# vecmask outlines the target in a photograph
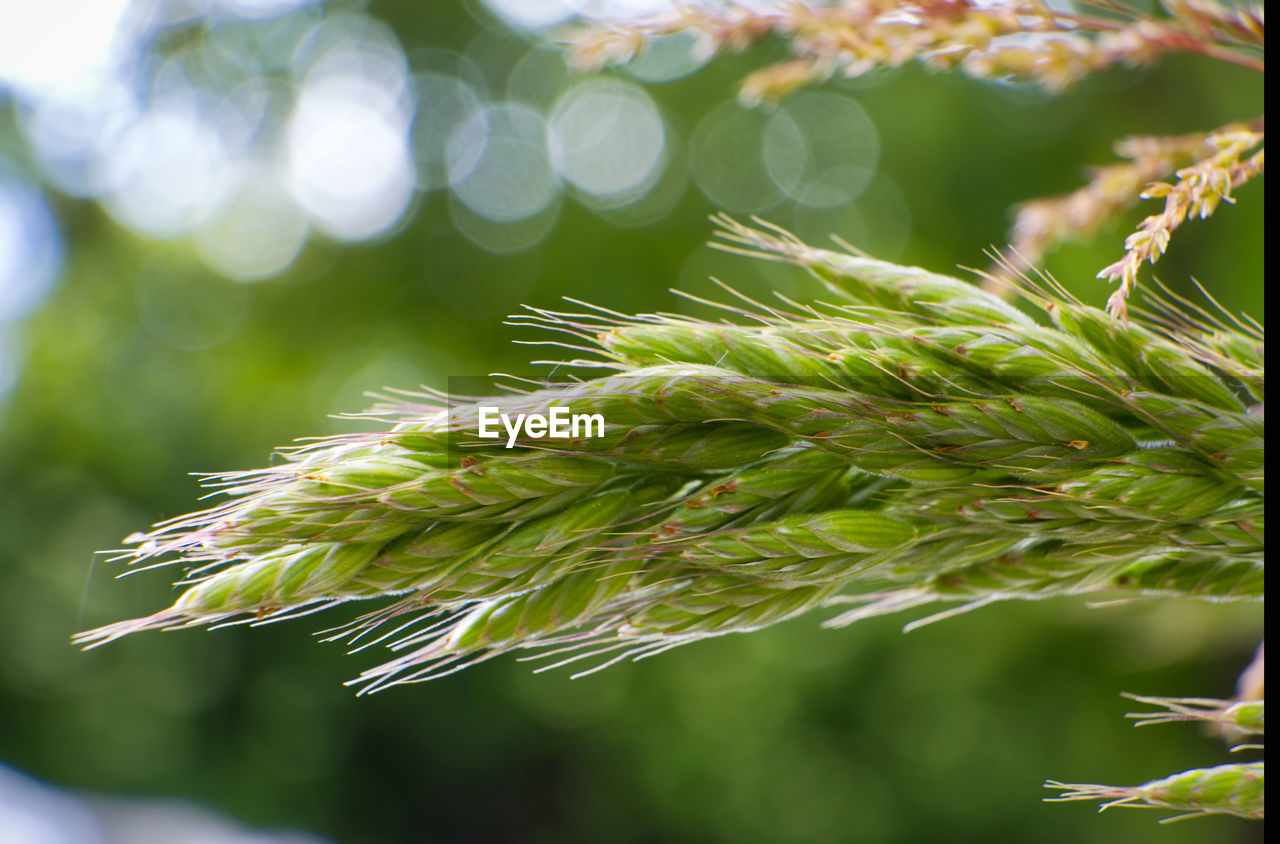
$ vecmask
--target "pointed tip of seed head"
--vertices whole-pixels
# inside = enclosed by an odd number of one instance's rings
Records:
[[[174,620],[175,616],[167,610],[147,616],[118,622],[74,634],[71,638],[72,643],[87,651],[109,643],[132,633],[159,628]]]

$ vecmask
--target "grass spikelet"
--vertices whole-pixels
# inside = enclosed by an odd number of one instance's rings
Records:
[[[707,638],[752,630],[822,607],[844,607],[830,625],[946,601],[954,606],[925,621],[993,602],[1088,593],[1257,601],[1263,594],[1263,460],[1261,337],[1247,322],[1188,311],[1171,298],[1127,324],[1028,280],[1019,288],[1026,311],[957,278],[807,246],[781,230],[747,226],[722,219],[726,246],[793,264],[825,280],[838,299],[828,304],[765,306],[744,301],[724,309],[733,319],[716,323],[682,316],[534,311],[516,321],[569,334],[606,374],[448,406],[410,396],[377,409],[389,431],[316,441],[289,451],[280,467],[210,479],[225,501],[136,537],[126,562],[185,566],[184,590],[170,609],[79,635],[89,647],[144,629],[280,620],[357,599],[383,602],[330,635],[358,649],[386,644],[396,656],[359,679],[365,690],[431,679],[510,651],[593,669]],[[480,405],[513,415],[547,413],[554,407],[604,417],[601,436],[479,438]]]
[[[1165,712],[1127,713],[1126,717],[1137,719],[1136,726],[1187,721],[1194,721],[1212,724],[1222,728],[1228,728],[1242,735],[1264,735],[1265,700],[1243,700],[1239,701],[1199,698],[1175,698],[1126,695],[1135,701],[1164,708]]]
[[[1046,798],[1048,802],[1062,802],[1086,800],[1104,800],[1100,811],[1116,806],[1121,806],[1178,810],[1184,813],[1167,819],[1163,822],[1213,814],[1228,814],[1250,819],[1262,819],[1264,815],[1264,764],[1260,763],[1230,764],[1203,769],[1194,769],[1137,786],[1119,787],[1085,784],[1067,784],[1050,780],[1045,787],[1063,790],[1060,797]]]

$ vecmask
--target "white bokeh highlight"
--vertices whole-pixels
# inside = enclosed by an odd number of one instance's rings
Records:
[[[161,105],[149,111],[123,133],[108,153],[104,163],[105,181],[111,191],[103,201],[108,212],[121,223],[135,230],[157,238],[171,238],[187,233],[212,215],[225,195],[232,162],[217,126],[209,120],[206,111],[193,102],[181,102],[170,105]]]
[[[28,96],[36,96],[81,84],[106,72],[134,45],[127,19],[131,4],[129,0],[8,0],[0,12],[0,87],[8,85]]]
[[[762,152],[766,171],[775,184],[789,197],[801,205],[820,208],[829,208],[847,204],[858,197],[874,177],[879,159],[879,139],[873,122],[855,101],[835,93],[802,93],[790,99],[771,115],[763,134]]]
[[[482,107],[480,97],[471,86],[459,79],[439,73],[427,72],[415,75],[413,84],[417,105],[417,112],[412,131],[413,155],[417,166],[420,189],[429,190],[445,187],[449,182],[446,160],[448,142],[458,128],[479,113]]]
[[[784,200],[785,196],[768,174],[763,157],[764,134],[770,119],[763,111],[743,109],[738,103],[724,103],[711,111],[696,127],[690,141],[690,169],[695,184],[714,206],[733,213],[756,213],[769,209]]]
[[[470,209],[484,218],[499,222],[513,222],[532,217],[550,206],[560,193],[560,180],[552,164],[547,144],[546,121],[537,110],[521,104],[505,103],[489,107],[472,116],[453,133],[446,150],[447,173],[453,194]]]
[[[602,205],[621,205],[638,198],[651,186],[663,162],[667,131],[657,109],[647,94],[635,85],[611,80],[592,80],[573,87],[556,102],[549,121],[549,136],[552,161],[563,178]]]
[[[72,196],[86,198],[99,197],[110,189],[103,163],[122,134],[136,121],[139,111],[136,97],[124,80],[114,76],[105,76],[73,86],[64,86],[57,91],[35,99],[30,105],[19,109],[19,115],[42,174],[60,190]]]
[[[254,162],[243,166],[237,188],[215,217],[198,230],[193,239],[198,253],[207,265],[226,277],[241,281],[257,281],[280,273],[293,263],[308,238],[310,227],[307,215],[292,199],[276,168],[267,164]]]
[[[624,66],[625,71],[638,80],[652,84],[668,82],[687,76],[700,68],[710,60],[713,53],[700,43],[697,36],[687,31],[672,34],[655,36],[647,40],[643,49]]]
[[[390,29],[362,15],[339,15],[322,21],[304,40],[295,57],[295,73],[303,80],[285,132],[286,180],[295,201],[309,215],[315,227],[337,240],[354,241],[377,237],[396,227],[409,209],[417,182],[408,136],[413,113],[406,60]]]
[[[319,1],[320,0],[218,0],[218,5],[228,12],[238,17],[257,20],[282,16],[303,7]]]
[[[62,264],[63,248],[58,228],[48,206],[36,191],[24,183],[8,178],[0,170],[0,325],[23,318],[36,309],[52,291]]]
[[[306,84],[289,123],[286,142],[288,182],[292,195],[322,231],[339,240],[359,240],[373,237],[393,227],[407,211],[416,181],[403,118],[379,103],[384,92],[360,76],[329,76]]]

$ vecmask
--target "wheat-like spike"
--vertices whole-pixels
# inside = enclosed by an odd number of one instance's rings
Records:
[[[875,496],[893,485],[892,481],[853,468],[839,455],[810,447],[786,449],[769,456],[759,463],[727,476],[709,479],[697,486],[671,508],[669,515],[650,530],[651,537],[663,540],[697,535],[746,523],[768,521],[791,513],[822,511],[833,507],[880,506]]]
[[[518,594],[573,570],[576,552],[607,531],[653,517],[649,504],[666,499],[681,483],[679,479],[659,477],[597,493],[554,514],[514,523],[440,521],[386,543],[317,543],[287,545],[209,573],[188,588],[171,608],[153,617],[148,626],[169,627],[209,618],[226,619],[243,613],[270,614],[323,601],[398,594],[413,590],[430,594],[432,606],[456,607],[472,601]],[[85,644],[109,640],[120,628],[112,625],[80,636]]]
[[[665,536],[660,530],[637,539],[635,550],[619,549],[644,563],[631,571],[626,589],[603,593],[591,587],[598,600],[583,606],[583,613],[516,643],[486,629],[488,620],[507,600],[489,604],[481,614],[471,613],[432,639],[422,653],[437,655],[466,628],[473,648],[550,648],[595,630],[591,644],[685,641],[755,628],[763,614],[779,618],[813,607],[839,590],[898,579],[908,584],[865,599],[875,605],[855,611],[859,618],[920,603],[961,598],[970,602],[1122,589],[1145,595],[1166,594],[1229,598],[1259,597],[1261,593],[1261,564],[1246,552],[1215,546],[1193,554],[1186,547],[1161,545],[1145,538],[1135,542],[1124,522],[1092,544],[1046,553],[1008,536],[981,537],[974,528],[945,530],[926,543],[902,539],[911,528],[906,515],[895,519],[858,511],[830,511],[694,538]],[[540,588],[537,599],[547,603],[577,605],[569,595],[595,580],[621,576],[603,563],[571,576],[573,583],[554,582]],[[414,599],[405,599],[403,610],[412,611]]]
[[[223,491],[234,499],[208,510],[167,522],[137,540],[150,556],[197,547],[244,548],[282,541],[386,541],[420,525],[423,518],[465,517],[470,519],[534,517],[551,505],[561,507],[621,474],[613,463],[561,455],[525,454],[503,461],[472,461],[449,469],[449,455],[443,451],[415,451],[390,442],[354,452],[342,444],[309,451],[304,459],[281,467],[229,476],[216,476],[211,485],[233,483]]]
[[[430,637],[412,636],[396,638],[397,648],[428,641],[424,654],[448,641],[449,647],[500,650],[531,647],[587,623],[626,588],[630,594],[618,600],[639,605],[644,602],[633,594],[667,577],[652,562],[679,542],[738,524],[766,520],[791,513],[823,511],[834,505],[870,505],[871,499],[891,482],[851,469],[840,457],[808,447],[783,451],[733,475],[705,480],[670,503],[661,520],[637,526],[594,550],[598,560],[561,579],[516,596],[488,601],[434,630]],[[440,607],[439,594],[424,590],[401,600],[388,611],[371,615],[346,629],[342,635],[359,638],[393,620],[402,622],[405,615],[431,614]],[[557,607],[538,629],[519,642],[507,630],[513,614],[543,618],[538,607]],[[589,601],[573,596],[590,593]],[[457,631],[468,630],[465,640]],[[657,593],[671,590],[660,585]]]
[[[656,37],[685,32],[693,34],[701,54],[743,49],[772,35],[787,41],[794,56],[754,71],[742,81],[739,97],[747,105],[778,101],[804,86],[836,76],[852,77],[917,61],[932,70],[962,69],[976,78],[1013,78],[1037,83],[1053,93],[1061,92],[1086,76],[1120,63],[1143,66],[1172,51],[1192,51],[1261,71],[1264,63],[1252,50],[1262,44],[1262,9],[1219,9],[1208,3],[1164,4],[1173,16],[1151,16],[1119,3],[1104,4],[1115,16],[1097,17],[1057,9],[1037,0],[991,4],[962,2],[938,5],[910,0],[840,0],[826,4],[785,3],[766,9],[734,2],[682,6],[661,14],[622,20],[588,21],[569,33],[569,60],[585,69],[632,60]]]
[[[1034,323],[1029,316],[998,297],[960,280],[915,267],[905,267],[865,256],[835,252],[809,246],[780,230],[750,227],[724,215],[714,218],[720,227],[718,235],[723,241],[712,244],[727,249],[803,267],[827,285],[832,292],[851,305],[876,307],[886,311],[903,313],[918,319],[945,324],[968,321],[993,325],[1031,327]]]
[[[1126,717],[1137,719],[1136,726],[1185,721],[1195,721],[1211,723],[1231,730],[1241,735],[1264,735],[1265,700],[1245,700],[1239,701],[1199,698],[1176,698],[1143,696],[1127,694],[1125,696],[1139,702],[1165,708],[1164,712],[1127,713]]]
[[[792,438],[841,452],[859,468],[919,480],[957,480],[992,467],[1031,477],[1063,477],[1086,470],[1097,461],[1117,457],[1138,447],[1132,436],[1104,416],[1068,399],[1004,396],[965,401],[891,402],[850,390],[798,387],[782,390],[774,383],[709,366],[674,365],[645,368],[570,386],[549,394],[545,391],[508,400],[503,408],[511,413],[547,413],[552,406],[568,407],[573,412],[593,411],[636,427],[683,422],[737,421],[752,424],[735,428],[747,444],[725,437],[721,454],[746,453],[754,458]],[[447,424],[463,431],[477,424],[477,415],[463,411],[453,415]],[[546,440],[544,446],[589,451],[589,442],[556,444]],[[772,429],[773,434],[751,428]]]
[[[435,397],[406,396],[375,410],[390,431],[303,443],[277,468],[212,478],[227,500],[211,509],[160,524],[125,555],[132,563],[186,565],[185,590],[170,609],[80,635],[87,646],[143,629],[290,618],[350,599],[395,598],[334,633],[358,648],[386,642],[404,653],[363,677],[366,689],[436,677],[508,651],[545,652],[561,662],[645,657],[702,638],[752,630],[822,606],[856,604],[829,621],[832,625],[942,601],[967,609],[994,601],[1095,593],[1256,601],[1263,593],[1263,482],[1260,342],[1243,323],[1187,316],[1166,302],[1157,321],[1121,323],[1042,284],[1022,283],[1023,300],[1048,315],[1050,325],[959,279],[806,246],[784,232],[723,221],[726,239],[737,247],[798,265],[826,280],[841,301],[827,305],[763,306],[745,299],[724,310],[737,321],[716,323],[668,315],[572,314],[538,310],[525,321],[563,331],[597,347],[607,373],[593,379],[529,385],[503,396],[440,405]],[[480,438],[481,407],[509,414],[599,414],[605,423],[597,436]]]
[[[1167,820],[1211,814],[1228,814],[1251,819],[1262,819],[1264,815],[1264,763],[1232,764],[1187,771],[1137,786],[1120,787],[1084,784],[1067,784],[1051,780],[1046,782],[1046,787],[1065,791],[1060,797],[1046,798],[1048,802],[1103,800],[1100,811],[1115,806],[1174,809],[1187,813]]]
[[[471,649],[548,649],[585,637],[594,645],[687,641],[757,628],[765,617],[780,620],[828,601],[856,600],[868,605],[834,620],[832,624],[941,600],[965,600],[970,604],[1122,589],[1140,595],[1193,595],[1223,599],[1260,598],[1263,572],[1256,548],[1239,549],[1213,540],[1196,547],[1165,536],[1132,537],[1132,523],[1115,524],[1092,540],[1057,549],[1054,537],[1028,543],[1027,538],[996,531],[984,536],[980,526],[949,527],[919,541],[916,532],[929,529],[930,523],[911,524],[908,506],[900,516],[861,510],[827,510],[743,528],[693,536],[664,534],[660,529],[636,535],[630,545],[598,547],[601,562],[538,589],[537,601],[550,605],[582,606],[579,616],[566,616],[517,642],[505,634],[506,605],[534,600],[529,594],[496,600],[435,632],[420,652],[434,660],[458,645],[462,629],[468,631],[466,642]],[[411,597],[401,602],[401,613],[422,609],[421,600]],[[615,590],[602,591],[595,581],[624,577]],[[580,604],[572,594],[589,588],[595,600]],[[489,631],[490,619],[505,619],[495,630]],[[837,592],[849,590],[856,595],[832,598]],[[392,675],[380,671],[377,678],[386,683]]]

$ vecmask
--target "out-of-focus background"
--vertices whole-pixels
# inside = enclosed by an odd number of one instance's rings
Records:
[[[857,841],[1220,842],[1261,840],[1258,826],[1219,817],[1157,828],[1153,814],[1041,803],[1043,779],[1125,784],[1229,760],[1224,746],[1189,726],[1130,727],[1121,693],[1229,696],[1262,632],[1260,607],[1172,602],[1089,609],[1081,600],[995,606],[902,635],[900,617],[824,632],[816,615],[748,636],[731,636],[577,680],[504,658],[438,682],[357,699],[342,683],[379,659],[314,642],[313,633],[344,614],[263,628],[141,635],[86,654],[68,644],[72,632],[161,607],[172,598],[169,571],[128,577],[93,552],[118,546],[127,534],[198,506],[197,472],[256,467],[293,438],[353,429],[329,414],[362,410],[369,389],[445,385],[448,376],[529,370],[521,333],[500,323],[523,303],[553,307],[566,295],[624,311],[691,308],[668,288],[714,296],[712,275],[755,297],[817,295],[815,284],[791,271],[708,250],[709,213],[757,214],[818,242],[833,234],[878,256],[944,271],[984,265],[983,248],[1003,245],[1012,203],[1075,188],[1120,135],[1197,131],[1261,113],[1261,78],[1199,58],[1172,57],[1153,70],[1110,72],[1055,100],[1030,89],[905,69],[808,91],[772,111],[738,107],[735,81],[786,50],[780,43],[706,63],[684,38],[668,38],[631,66],[585,75],[567,69],[552,33],[579,11],[631,14],[665,6],[655,0],[550,1],[44,0],[0,5],[0,765],[0,840],[22,842],[270,840],[361,842],[438,841]],[[1184,293],[1198,277],[1227,308],[1262,315],[1262,187],[1252,184],[1210,221],[1185,225],[1157,274]],[[1089,243],[1058,250],[1047,267],[1078,296],[1101,305],[1109,291],[1093,274],[1117,257],[1139,209]]]

